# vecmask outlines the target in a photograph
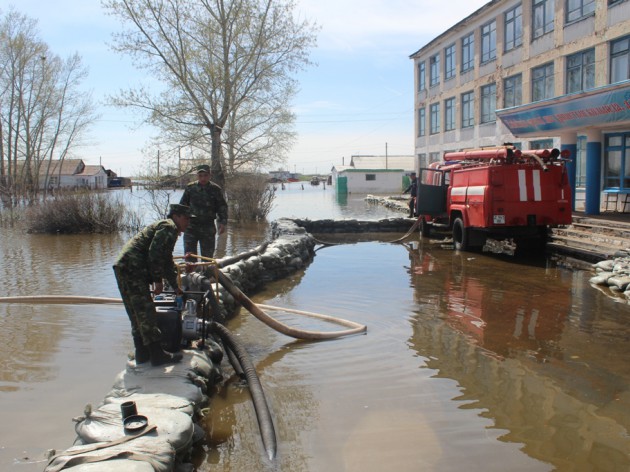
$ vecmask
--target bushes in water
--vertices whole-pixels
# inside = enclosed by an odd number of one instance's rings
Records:
[[[274,188],[268,184],[268,177],[261,174],[236,174],[229,176],[226,185],[229,208],[229,218],[238,221],[259,221],[264,220],[272,209],[275,192]]]
[[[29,208],[26,214],[25,222],[29,233],[64,233],[68,234],[85,233],[111,233],[127,229],[134,229],[138,226],[137,217],[120,202],[114,201],[105,194],[86,191],[78,193],[61,193],[56,196],[45,200]]]

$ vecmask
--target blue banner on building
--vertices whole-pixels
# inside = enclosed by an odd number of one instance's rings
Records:
[[[497,115],[507,127],[514,136],[537,135],[544,134],[549,135],[550,131],[585,128],[590,126],[623,121],[630,121],[630,86],[627,81],[620,85],[608,86],[604,88],[578,94],[567,95],[553,99],[520,107],[497,111]]]

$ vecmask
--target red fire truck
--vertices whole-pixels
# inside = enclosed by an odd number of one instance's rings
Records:
[[[432,230],[451,232],[456,249],[471,250],[482,248],[488,237],[497,240],[513,239],[519,249],[545,243],[549,227],[571,224],[571,192],[566,166],[569,157],[568,152],[551,149],[522,151],[511,145],[467,151],[445,153],[443,162],[434,162],[427,168],[420,169],[415,214],[419,216],[422,235],[428,236]]]

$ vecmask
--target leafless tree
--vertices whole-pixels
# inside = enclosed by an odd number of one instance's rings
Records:
[[[20,198],[32,199],[38,195],[40,188],[47,189],[50,182],[51,163],[55,160],[63,161],[71,150],[80,144],[80,140],[89,125],[96,119],[90,95],[79,91],[79,86],[87,73],[78,54],[64,60],[53,54],[47,45],[39,39],[35,21],[11,9],[6,15],[0,15],[0,195],[5,206],[13,207]]]
[[[224,171],[232,172],[248,163],[251,168],[268,160],[281,159],[294,136],[290,130],[293,118],[287,105],[296,90],[293,74],[310,64],[308,55],[316,40],[316,27],[308,21],[296,19],[294,0],[101,0],[106,11],[120,19],[128,29],[114,37],[114,49],[131,56],[135,64],[151,72],[152,78],[160,80],[164,88],[158,93],[142,87],[123,91],[112,99],[116,105],[141,109],[145,112],[146,121],[160,128],[162,138],[177,143],[170,148],[197,147],[210,152],[214,179],[222,186],[225,181]],[[226,166],[223,150],[224,145],[228,148],[229,160]]]

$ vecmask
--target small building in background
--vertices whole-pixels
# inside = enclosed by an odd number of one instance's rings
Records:
[[[352,155],[350,165],[332,166],[332,181],[338,192],[372,193],[376,194],[401,193],[409,184],[409,175],[415,171],[415,159],[413,155],[401,156]]]
[[[78,189],[82,188],[91,190],[108,188],[108,175],[106,170],[100,165],[86,165],[82,159],[66,159],[62,161],[54,161],[43,163],[39,170],[39,185],[42,190],[46,186],[53,189]]]

